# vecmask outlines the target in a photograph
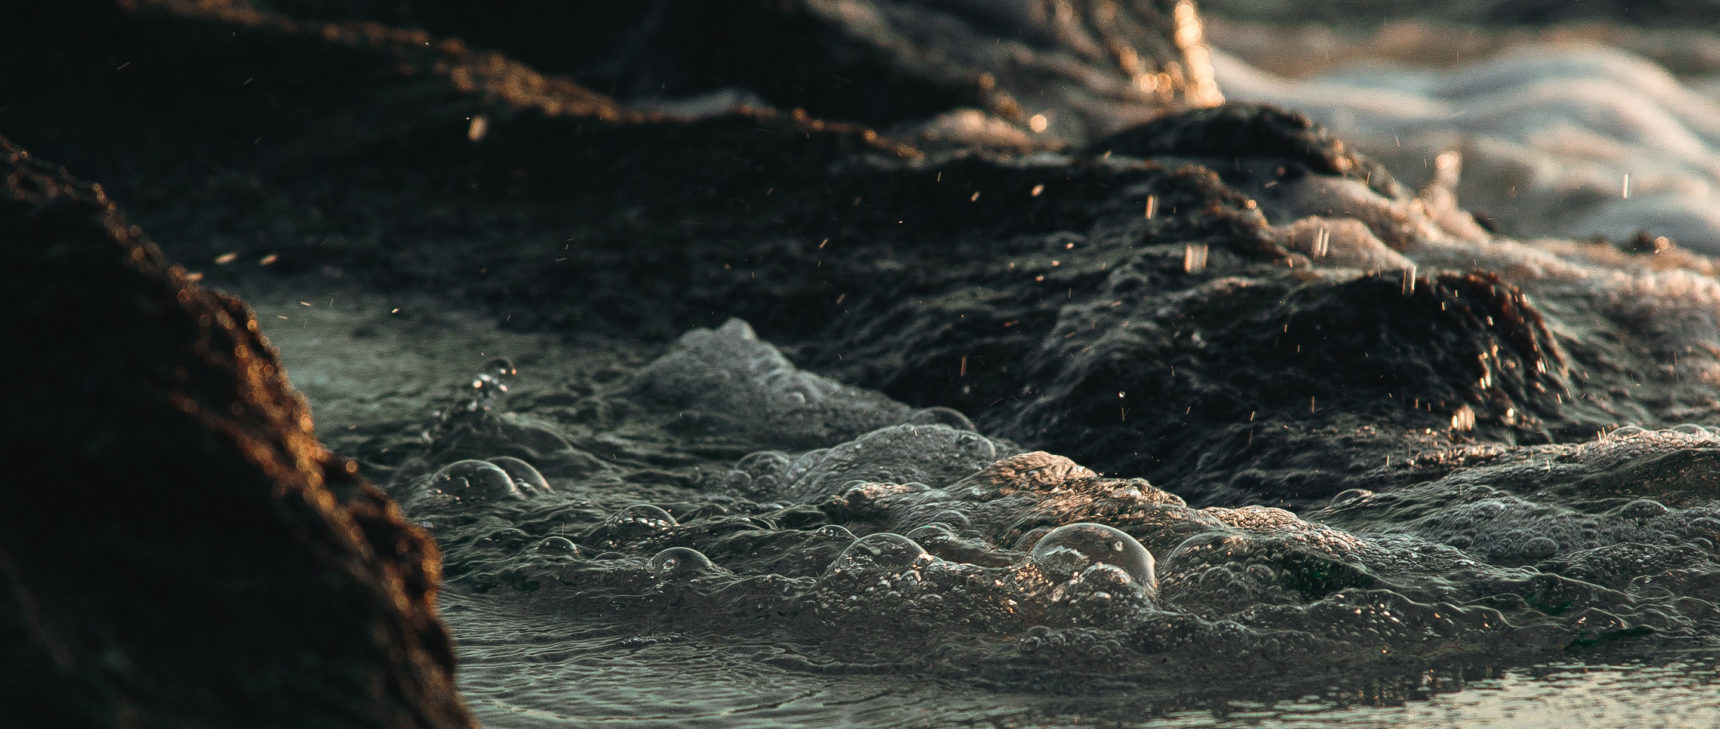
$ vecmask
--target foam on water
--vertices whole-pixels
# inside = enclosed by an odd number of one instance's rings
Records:
[[[1364,726],[1382,722],[1488,721],[1541,701],[1579,702],[1611,725],[1703,726],[1720,708],[1706,699],[1712,667],[1592,667],[1566,674],[1496,668],[1586,657],[1602,661],[1612,645],[1632,654],[1676,656],[1680,646],[1708,644],[1716,632],[1715,440],[1706,427],[1622,428],[1586,442],[1525,448],[1475,447],[1467,466],[1427,483],[1344,494],[1298,514],[1266,507],[1198,508],[1142,479],[1106,478],[1062,456],[1020,449],[949,425],[888,425],[844,440],[794,448],[766,433],[680,434],[699,407],[628,406],[636,376],[620,373],[576,400],[543,393],[545,369],[526,368],[503,410],[453,420],[421,447],[432,468],[403,471],[395,494],[414,493],[466,470],[505,493],[493,469],[506,475],[520,496],[406,503],[413,517],[430,521],[448,557],[448,617],[460,635],[462,689],[491,726],[769,726],[850,721],[856,726],[910,726],[974,721],[1059,726],[1109,719],[1130,726],[1155,717],[1193,727],[1245,719],[1263,726]],[[1128,567],[1041,545],[1055,529],[1098,523],[1121,531],[1154,557],[1155,593]],[[1625,686],[1642,686],[1654,700],[1632,703]],[[852,720],[831,714],[831,701],[855,706]],[[489,463],[446,468],[471,456]]]
[[[1230,100],[1271,102],[1296,109],[1331,127],[1336,134],[1406,177],[1432,177],[1432,161],[1443,151],[1461,152],[1467,170],[1458,192],[1469,207],[1485,211],[1519,234],[1624,239],[1641,229],[1707,253],[1720,249],[1720,97],[1685,86],[1662,67],[1623,50],[1592,44],[1525,45],[1452,70],[1424,70],[1374,64],[1334,69],[1304,80],[1278,77],[1221,52],[1215,52],[1215,73]]]
[[[710,429],[729,429],[788,447],[835,443],[891,423],[949,423],[970,428],[964,417],[946,409],[915,410],[878,395],[795,369],[777,349],[759,340],[747,323],[736,319],[715,330],[696,330],[685,334],[671,351],[637,373],[631,385],[634,397],[679,411],[680,416]]]
[[[1347,493],[1305,516],[1262,506],[1196,508],[1142,479],[1106,478],[1057,455],[1031,452],[949,425],[897,423],[829,442],[860,419],[915,418],[919,414],[884,397],[802,373],[733,321],[718,333],[699,333],[717,352],[694,362],[683,343],[618,386],[613,395],[684,393],[679,409],[636,409],[629,418],[665,424],[751,406],[771,425],[742,432],[754,454],[697,464],[671,487],[642,488],[675,464],[606,464],[621,480],[593,480],[576,467],[562,475],[551,458],[541,474],[518,459],[460,460],[395,485],[415,515],[431,516],[460,589],[518,591],[541,609],[622,624],[699,631],[743,641],[770,635],[851,666],[890,664],[904,671],[1010,683],[1050,674],[1177,682],[1200,676],[1236,679],[1291,662],[1325,671],[1385,661],[1524,660],[1590,644],[1636,639],[1700,643],[1720,634],[1720,611],[1706,598],[1716,587],[1720,516],[1709,482],[1716,441],[1708,430],[1620,431],[1592,443],[1519,449],[1434,481],[1380,493]],[[441,438],[484,438],[484,419],[457,421]],[[542,421],[562,443],[582,440],[580,422]],[[789,433],[784,412],[803,429]],[[725,346],[750,355],[724,357]]]

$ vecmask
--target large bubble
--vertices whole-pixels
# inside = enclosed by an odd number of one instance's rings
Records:
[[[689,579],[717,574],[720,570],[707,556],[696,550],[685,547],[672,547],[661,551],[650,559],[648,565],[652,574],[667,579]]]
[[[481,503],[505,499],[518,499],[523,497],[517,487],[513,478],[503,469],[488,461],[469,459],[454,462],[440,469],[431,479],[426,488],[430,494],[444,494],[458,501],[476,501]]]
[[[1031,562],[1046,573],[1062,578],[1073,577],[1095,564],[1107,564],[1119,568],[1130,578],[1149,592],[1156,592],[1157,586],[1154,557],[1142,544],[1131,536],[1113,527],[1094,523],[1077,523],[1056,528],[1038,540],[1030,555]]]
[[[520,493],[532,496],[553,493],[552,489],[545,478],[535,467],[523,460],[510,456],[501,456],[488,459],[490,463],[503,470],[512,480]]]
[[[931,555],[916,542],[902,535],[891,533],[877,533],[861,538],[850,545],[832,563],[826,572],[826,576],[840,576],[872,572],[886,574],[892,574],[927,564],[932,560]]]

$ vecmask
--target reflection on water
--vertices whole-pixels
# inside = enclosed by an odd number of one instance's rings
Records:
[[[1453,667],[1377,677],[1361,686],[1353,676],[1322,688],[1254,687],[1266,695],[1281,691],[1283,699],[1189,697],[1149,686],[1084,691],[1079,683],[1042,687],[1038,693],[993,689],[836,664],[782,644],[705,638],[672,630],[646,632],[635,626],[583,621],[545,609],[502,606],[494,599],[452,593],[444,596],[444,612],[461,640],[461,691],[487,726],[506,728],[593,726],[632,727],[869,727],[971,726],[992,727],[1404,727],[1652,727],[1708,729],[1720,722],[1720,663],[1713,654],[1683,653],[1661,656],[1663,663],[1560,663],[1501,671],[1482,667]]]

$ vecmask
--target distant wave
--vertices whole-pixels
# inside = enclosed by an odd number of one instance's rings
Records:
[[[1222,51],[1213,54],[1216,77],[1230,100],[1276,103],[1306,113],[1407,180],[1431,177],[1436,154],[1452,149],[1463,153],[1465,178],[1458,191],[1464,205],[1494,218],[1514,235],[1626,238],[1641,230],[1705,253],[1720,253],[1720,93],[1688,86],[1659,64],[1620,49],[1592,43],[1536,44],[1519,46],[1483,60],[1448,70],[1428,70],[1376,63],[1344,65],[1307,79],[1290,79],[1264,71]]]

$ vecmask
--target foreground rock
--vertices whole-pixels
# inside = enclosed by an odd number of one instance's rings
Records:
[[[307,406],[291,387],[249,310],[238,299],[199,288],[118,212],[99,186],[81,183],[0,139],[0,208],[6,299],[0,324],[11,355],[0,427],[8,468],[0,520],[0,700],[12,718],[43,726],[139,726],[466,727],[474,723],[453,688],[451,640],[434,612],[440,562],[435,546],[345,460],[331,455],[315,439]]]

